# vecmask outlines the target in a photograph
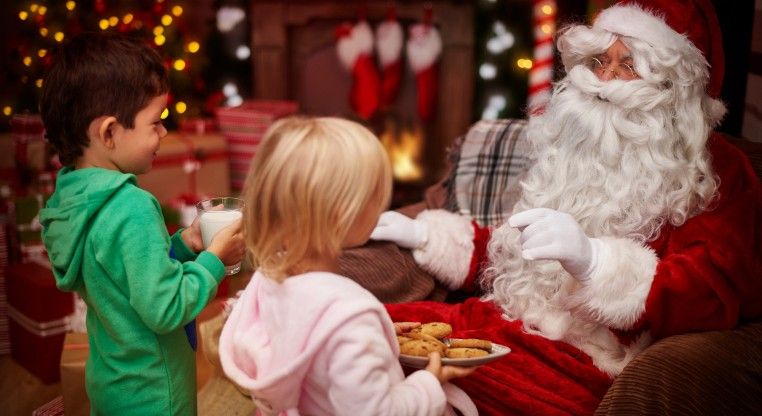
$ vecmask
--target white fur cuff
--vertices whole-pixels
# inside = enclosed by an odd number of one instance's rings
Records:
[[[602,250],[599,254],[599,265],[590,277],[572,297],[571,302],[597,321],[609,327],[626,330],[631,328],[645,311],[646,301],[655,273],[658,259],[653,250],[630,239],[620,238],[600,237]]]
[[[473,239],[474,233],[472,224],[469,218],[443,210],[427,210],[420,213],[416,219],[421,221],[426,225],[427,233],[427,243],[413,251],[413,255],[417,263],[426,270],[435,275],[439,281],[452,290],[460,288],[468,275],[474,249]]]

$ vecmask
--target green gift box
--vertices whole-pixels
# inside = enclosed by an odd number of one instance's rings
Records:
[[[19,245],[33,244],[35,245],[41,243],[41,232],[42,228],[39,219],[39,212],[44,206],[49,196],[40,194],[30,195],[16,198],[14,202],[15,221]]]

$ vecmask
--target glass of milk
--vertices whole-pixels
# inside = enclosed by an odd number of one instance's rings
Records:
[[[199,224],[203,242],[205,248],[209,247],[214,236],[221,230],[236,221],[242,218],[243,200],[231,197],[221,197],[203,200],[196,204],[199,217]],[[238,273],[241,267],[240,261],[238,264],[225,267],[226,275],[232,275]]]

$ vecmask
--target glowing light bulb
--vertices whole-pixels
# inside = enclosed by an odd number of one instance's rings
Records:
[[[169,15],[163,15],[161,18],[161,23],[165,26],[169,26],[172,22],[173,20],[171,16]]]
[[[76,3],[77,2],[69,0],[71,1],[67,1],[65,6],[67,10],[72,11],[76,8]]]
[[[182,71],[186,66],[186,62],[182,59],[178,59],[176,60],[175,60],[173,65],[174,69],[178,71]]]
[[[129,13],[125,15],[124,14],[122,21],[124,24],[128,24],[132,22],[134,18],[135,17],[131,14]]]
[[[25,21],[29,16],[28,12],[24,11],[20,11],[18,15],[19,19],[23,21]]]
[[[553,7],[550,5],[545,4],[547,5],[542,6],[541,10],[545,15],[549,15],[553,13]]]
[[[200,48],[200,44],[199,43],[195,41],[190,41],[187,46],[187,50],[192,53],[194,53],[198,52]]]
[[[517,65],[519,68],[526,69],[531,69],[533,65],[533,63],[531,59],[522,58],[517,60]]]
[[[187,106],[185,102],[181,101],[180,101],[175,104],[175,109],[178,114],[182,114],[187,110]]]
[[[54,35],[54,39],[58,42],[62,42],[65,36],[63,32],[56,32]]]
[[[25,56],[22,61],[25,66],[30,66],[32,62],[32,58],[29,56]]]
[[[174,6],[171,11],[174,16],[178,16],[182,15],[183,11],[183,8],[180,6]]]
[[[483,63],[479,69],[479,74],[481,78],[486,80],[489,79],[494,79],[497,74],[497,69],[495,65],[491,63]]]
[[[8,106],[4,106],[3,109],[3,114],[7,116],[10,116],[12,113],[12,107]]]
[[[154,36],[158,36],[163,35],[164,31],[164,27],[162,26],[156,26],[153,31]]]
[[[40,35],[44,37],[47,37],[48,33],[48,29],[44,27],[41,27],[39,31]]]
[[[47,50],[45,49],[41,49],[39,50],[38,51],[38,56],[41,58],[47,55]]]
[[[166,42],[166,38],[162,35],[161,35],[154,37],[154,41],[157,46],[161,46],[162,45]]]
[[[107,19],[101,19],[99,22],[99,27],[102,29],[100,30],[105,30],[109,28],[109,23]]]
[[[43,83],[43,79],[38,79],[35,81],[35,85],[39,88],[42,88]]]

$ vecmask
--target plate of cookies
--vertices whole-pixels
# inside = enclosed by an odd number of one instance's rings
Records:
[[[477,366],[493,361],[506,355],[511,351],[509,347],[494,343],[487,340],[472,338],[449,338],[453,328],[448,324],[443,322],[431,322],[423,324],[397,336],[400,347],[400,355],[399,359],[402,364],[414,368],[425,368],[429,360],[428,355],[434,351],[439,351],[442,356],[442,365],[467,366]]]

